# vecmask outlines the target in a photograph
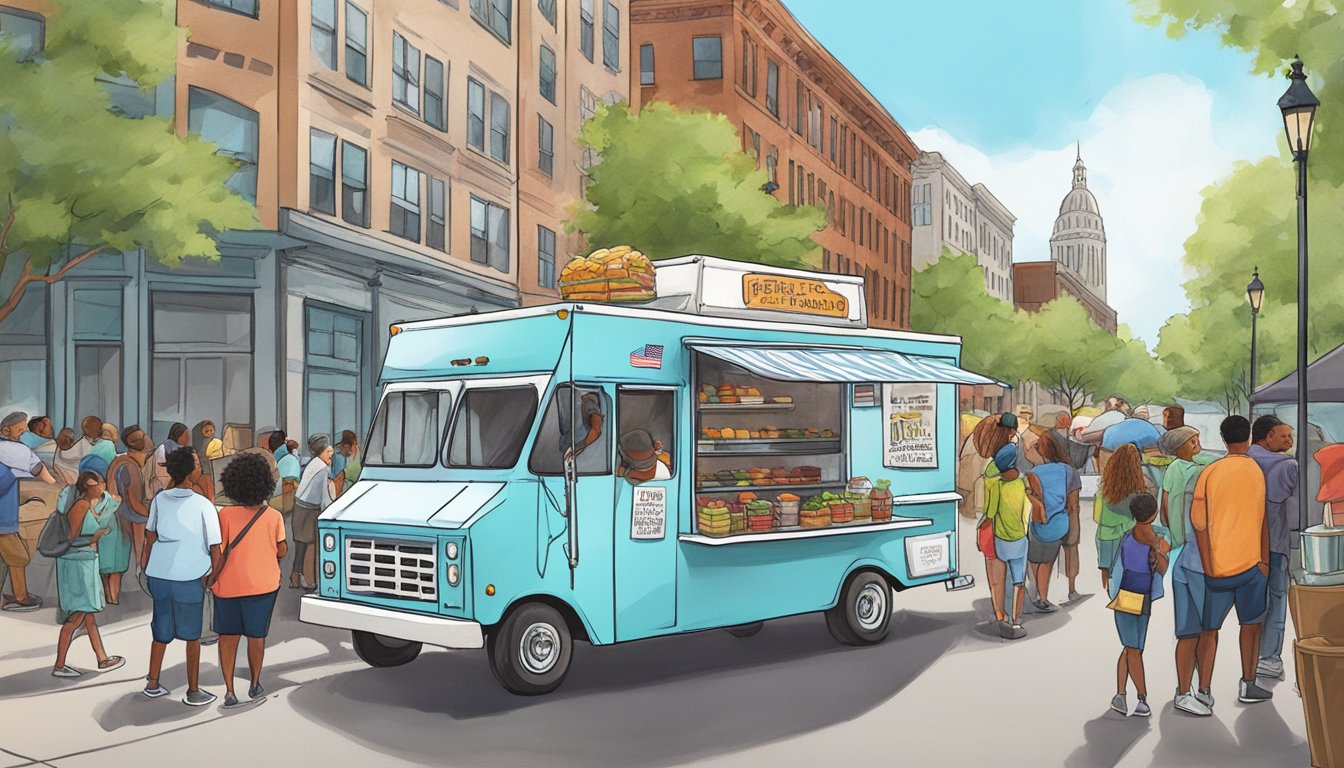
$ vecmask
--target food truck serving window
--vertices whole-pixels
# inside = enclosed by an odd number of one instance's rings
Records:
[[[610,398],[599,388],[561,384],[556,387],[545,413],[529,461],[529,470],[537,475],[560,476],[563,472],[565,452],[572,449],[577,452],[576,467],[580,476],[599,476],[611,473],[610,415],[611,411]]]
[[[373,424],[365,454],[364,463],[369,466],[394,466],[427,467],[433,465],[445,422],[450,411],[451,395],[441,390],[423,391],[392,391],[386,395]]]
[[[538,403],[536,389],[530,386],[468,389],[462,396],[455,415],[447,449],[446,464],[452,468],[503,469],[513,467],[516,463],[535,417]]]

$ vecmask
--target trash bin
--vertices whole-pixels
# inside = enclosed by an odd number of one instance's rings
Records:
[[[1296,641],[1295,648],[1298,683],[1303,704],[1312,766],[1316,768],[1344,768],[1344,640],[1333,641],[1323,637],[1309,637]]]
[[[1321,635],[1344,645],[1344,586],[1306,586],[1292,583],[1289,590],[1289,604],[1297,639],[1301,639]]]

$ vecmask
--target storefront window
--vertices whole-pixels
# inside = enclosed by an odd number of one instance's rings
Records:
[[[151,346],[153,355],[151,388],[152,436],[159,439],[174,421],[191,425],[207,419],[220,423],[250,424],[252,420],[252,301],[249,295],[156,292],[152,295]]]

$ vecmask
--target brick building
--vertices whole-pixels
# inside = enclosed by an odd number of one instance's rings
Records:
[[[1117,332],[1117,313],[1085,286],[1075,273],[1056,260],[1050,261],[1020,262],[1013,264],[1014,303],[1021,309],[1033,312],[1037,311],[1045,304],[1063,295],[1073,296],[1085,307],[1096,324],[1113,335]]]
[[[866,277],[871,325],[886,328],[908,328],[911,260],[911,164],[918,151],[906,132],[862,84],[787,11],[779,0],[634,0],[630,3],[632,56],[630,94],[636,106],[656,100],[725,114],[739,130],[744,150],[754,153],[775,187],[771,193],[787,204],[816,204],[828,210],[828,226],[814,236],[821,250],[824,270]]]

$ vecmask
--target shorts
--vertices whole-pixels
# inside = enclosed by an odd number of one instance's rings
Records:
[[[0,558],[9,568],[25,568],[30,562],[30,554],[25,543],[17,532],[6,534],[0,534]]]
[[[1003,560],[1008,568],[1011,583],[1015,586],[1023,584],[1025,580],[1025,571],[1028,543],[1026,537],[1013,541],[1009,541],[994,537],[995,549],[998,559]]]
[[[1028,537],[1028,547],[1027,558],[1028,562],[1036,564],[1053,563],[1056,559],[1063,544],[1062,539],[1051,542],[1042,542],[1029,532]]]
[[[1197,637],[1203,629],[1202,620],[1206,590],[1205,575],[1201,572],[1190,571],[1176,566],[1181,571],[1178,579],[1174,573],[1172,581],[1172,594],[1175,616],[1175,637],[1180,638]]]
[[[263,638],[267,636],[278,590],[266,594],[225,598],[215,596],[213,630],[220,635],[241,635],[250,638]]]
[[[1266,616],[1268,580],[1256,565],[1232,577],[1207,577],[1205,581],[1206,588],[1203,605],[1203,630],[1219,630],[1230,611],[1235,604],[1238,621],[1243,626],[1263,623]]]
[[[151,623],[152,640],[157,643],[166,644],[175,639],[193,641],[200,640],[203,620],[204,587],[200,579],[177,581],[156,578],[151,576],[147,579],[153,603],[153,613]]]
[[[976,531],[977,537],[977,547],[982,553],[987,560],[997,559],[995,547],[995,540],[992,522],[986,522],[979,526]]]
[[[1138,615],[1114,610],[1115,622],[1119,638],[1123,647],[1144,650],[1149,620],[1149,615]]]
[[[1069,526],[1068,531],[1062,541],[1062,546],[1066,548],[1078,547],[1080,540],[1080,523],[1078,514],[1069,514]]]
[[[1121,539],[1103,539],[1099,537],[1096,540],[1098,556],[1098,566],[1100,570],[1109,572],[1118,555],[1120,547]]]

